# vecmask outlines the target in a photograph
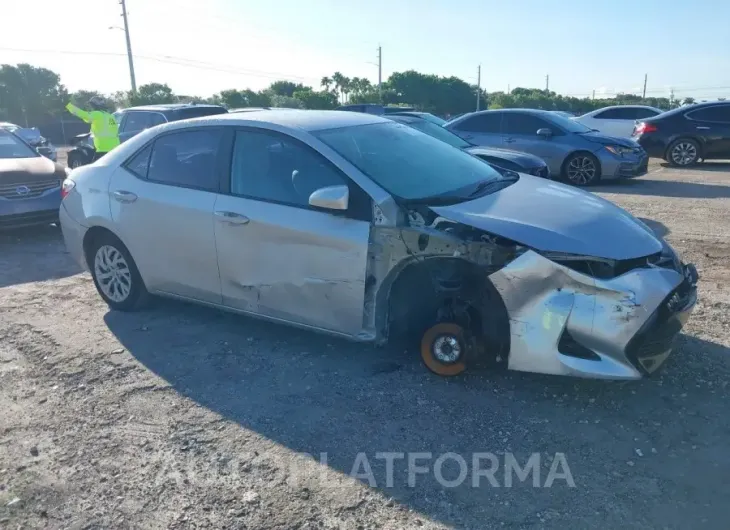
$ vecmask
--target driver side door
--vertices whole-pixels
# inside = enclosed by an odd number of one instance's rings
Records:
[[[285,134],[256,128],[237,129],[232,148],[230,175],[216,201],[214,209],[216,242],[223,300],[223,304],[234,309],[311,327],[353,335],[361,331],[363,326],[366,268],[372,210],[369,197],[330,162],[308,145]],[[318,188],[346,184],[350,189],[348,210],[325,210],[309,206],[309,195]]]

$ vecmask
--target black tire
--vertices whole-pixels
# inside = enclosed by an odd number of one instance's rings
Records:
[[[88,163],[79,153],[69,152],[67,160],[67,164],[68,168],[73,169],[80,167]]]
[[[596,184],[600,181],[601,175],[601,168],[599,160],[593,155],[587,152],[578,152],[570,155],[564,162],[562,174],[564,181],[575,186],[582,187]]]
[[[96,237],[88,249],[87,260],[95,286],[100,295],[112,309],[122,311],[133,311],[144,306],[150,297],[135,263],[130,253],[121,241],[109,232]],[[100,275],[106,271],[112,275],[108,280]]]
[[[701,152],[700,145],[696,140],[689,138],[679,138],[671,143],[667,149],[665,156],[665,160],[673,167],[688,167],[698,163],[701,157]]]

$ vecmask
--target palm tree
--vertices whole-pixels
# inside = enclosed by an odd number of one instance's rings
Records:
[[[321,78],[320,85],[327,91],[329,91],[333,81],[330,77],[325,76]]]
[[[335,72],[332,77],[332,82],[333,80],[335,92],[339,94],[340,102],[342,103],[344,102],[342,98],[343,94],[343,87],[347,78],[340,72]]]

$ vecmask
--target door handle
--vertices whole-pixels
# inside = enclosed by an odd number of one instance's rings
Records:
[[[112,193],[114,197],[118,202],[125,203],[131,203],[137,200],[137,195],[131,192],[122,190],[117,190]]]
[[[225,211],[215,211],[214,214],[220,222],[227,223],[233,225],[244,225],[249,223],[250,219],[244,215],[233,212]]]
[[[703,126],[697,126],[696,129],[699,130],[709,130],[710,128],[711,127]]]

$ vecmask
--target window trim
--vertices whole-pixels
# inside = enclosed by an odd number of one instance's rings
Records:
[[[137,150],[120,165],[122,166],[127,172],[140,180],[151,183],[161,185],[184,189],[189,189],[211,193],[222,193],[221,183],[225,178],[226,171],[230,171],[230,166],[227,157],[232,151],[233,134],[230,127],[217,125],[215,126],[208,126],[186,127],[163,132],[151,139]],[[200,186],[193,186],[161,181],[149,178],[149,165],[151,161],[156,142],[160,139],[172,135],[191,132],[208,131],[212,130],[221,131],[222,136],[215,163],[215,171],[218,175],[213,181],[215,185],[214,190]],[[134,158],[149,146],[153,146],[147,168],[147,172],[144,178],[129,169],[129,165]]]
[[[697,118],[693,118],[691,115],[704,110],[714,108],[718,108],[723,107],[730,108],[730,103],[725,104],[718,104],[710,105],[697,109],[693,109],[690,111],[685,113],[684,115],[686,119],[697,122],[702,122],[724,124],[730,124],[730,120],[728,121],[721,121],[705,119]]]
[[[354,220],[372,223],[372,206],[374,199],[351,178],[332,161],[312,146],[301,140],[287,133],[262,127],[240,126],[229,127],[231,131],[226,160],[226,170],[223,174],[218,193],[222,195],[301,209],[308,211],[328,214],[338,217],[344,217]],[[350,203],[347,210],[335,210],[314,207],[308,204],[304,205],[244,194],[240,194],[231,192],[231,186],[236,132],[246,132],[265,135],[273,137],[281,137],[313,153],[315,157],[320,159],[343,179],[343,184],[348,186],[350,197]],[[353,192],[367,197],[371,204],[369,211],[368,219],[363,219],[351,213],[350,208]]]

